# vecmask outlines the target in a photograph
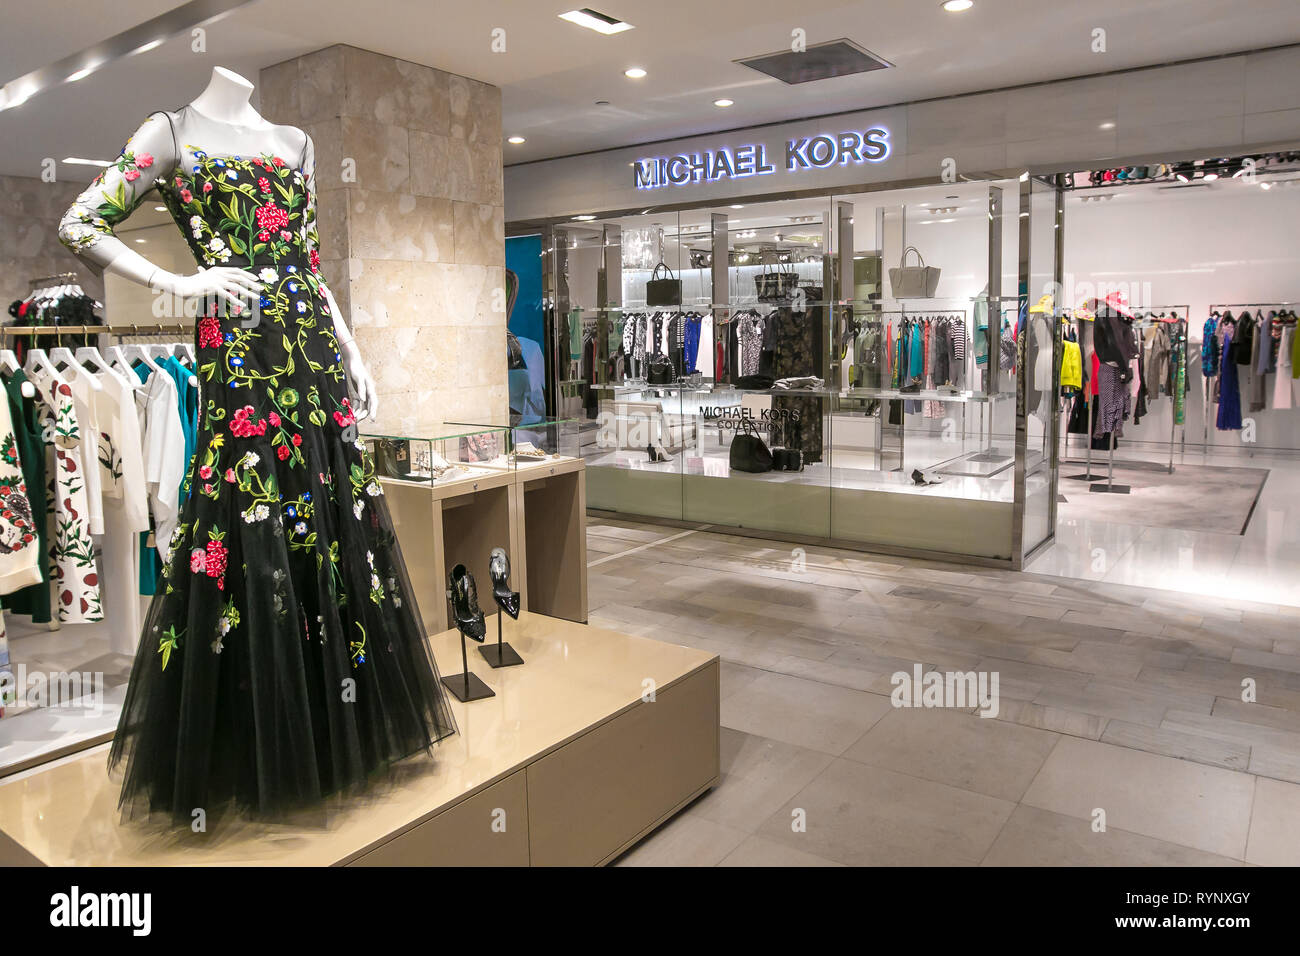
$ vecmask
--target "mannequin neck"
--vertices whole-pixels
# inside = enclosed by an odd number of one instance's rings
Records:
[[[267,121],[251,106],[249,100],[254,87],[251,83],[242,77],[222,67],[215,67],[207,88],[190,104],[198,112],[214,120],[244,127],[267,125]]]

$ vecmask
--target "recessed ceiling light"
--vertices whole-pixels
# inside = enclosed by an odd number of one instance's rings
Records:
[[[647,71],[645,69],[637,67],[633,67],[625,70],[625,76],[632,79],[638,79],[643,78],[647,75]]]
[[[507,141],[512,144],[518,145],[526,142],[525,137],[517,135],[509,137]]]
[[[1263,182],[1259,184],[1263,190],[1268,190],[1272,188],[1272,183],[1268,182]]]
[[[160,212],[167,212],[167,207],[162,205],[155,205],[153,210]]]
[[[721,98],[714,101],[714,106],[721,108],[726,108],[734,105],[734,101],[726,98]]]
[[[595,220],[596,216],[588,214],[578,215],[571,218],[575,221],[590,221]]]
[[[143,243],[147,242],[147,240],[143,238],[138,238],[134,240],[137,243]]]
[[[62,160],[63,163],[73,165],[83,165],[101,167],[105,168],[113,164],[109,161],[88,159],[73,157],[69,157]]]
[[[974,5],[973,0],[946,0],[942,4],[942,8],[947,12],[955,13],[965,11],[971,9]]]
[[[736,210],[743,209],[745,205],[741,204],[732,204],[729,208]]]
[[[1112,121],[1107,121],[1102,123],[1101,123],[1099,128],[1103,130],[1108,130],[1116,128],[1116,123]]]
[[[558,15],[561,19],[605,35],[611,35],[633,29],[633,25],[602,14],[589,8],[582,8],[578,10],[569,11]]]
[[[157,38],[142,45],[131,52],[131,55],[136,55],[148,52],[161,46],[164,42],[164,38]]]
[[[71,74],[66,78],[66,82],[76,82],[90,75],[94,69],[93,67],[87,67],[82,69],[78,70]]]

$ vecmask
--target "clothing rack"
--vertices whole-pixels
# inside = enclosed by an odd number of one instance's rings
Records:
[[[50,286],[58,284],[71,284],[80,282],[80,276],[74,272],[65,272],[61,273],[39,277],[29,280],[30,286],[32,290],[36,290],[45,286]]]
[[[1183,362],[1188,363],[1190,316],[1190,304],[1140,306],[1141,313],[1164,312],[1173,313],[1169,319],[1135,315],[1129,324],[1132,329],[1149,328],[1164,324],[1181,326],[1183,331]],[[1095,481],[1103,476],[1091,474],[1093,435],[1095,423],[1095,403],[1089,387],[1087,397],[1089,414],[1085,466],[1085,472],[1080,475],[1069,476],[1074,480]],[[1107,471],[1104,484],[1090,485],[1090,491],[1122,494],[1129,493],[1129,486],[1114,484],[1114,454],[1115,440],[1112,430],[1107,459]],[[1168,464],[1162,468],[1170,474],[1174,473],[1174,447],[1177,441],[1177,427],[1176,416],[1171,406],[1171,426]],[[1184,418],[1183,442],[1185,447],[1186,433],[1186,418]],[[1171,395],[1171,403],[1175,397]]]
[[[1244,309],[1281,308],[1292,308],[1300,306],[1300,302],[1292,301],[1280,302],[1244,303],[1228,303],[1212,304],[1208,306],[1207,311],[1210,315],[1221,310]],[[1204,381],[1203,448],[1208,455],[1209,443],[1209,428],[1210,408],[1213,403],[1210,398],[1212,391],[1210,380],[1207,376]],[[1253,447],[1248,451],[1249,457],[1254,457],[1254,451]]]
[[[0,326],[0,339],[10,336],[29,335],[43,336],[88,335],[106,334],[121,337],[125,336],[182,335],[193,336],[194,326],[182,323],[166,324],[140,325],[132,323],[127,325],[84,325]]]

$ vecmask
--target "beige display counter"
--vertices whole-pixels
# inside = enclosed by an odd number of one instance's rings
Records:
[[[118,785],[105,773],[106,746],[0,782],[0,865],[594,865],[608,863],[719,780],[719,658],[697,650],[526,613],[519,622],[506,621],[506,638],[525,659],[525,665],[493,670],[474,652],[469,667],[497,693],[493,698],[465,704],[449,699],[460,732],[438,744],[432,757],[420,756],[401,763],[392,778],[359,797],[334,802],[322,818],[273,825],[229,822],[208,834],[171,834],[118,822]],[[443,675],[460,672],[460,637],[450,630],[431,639]]]

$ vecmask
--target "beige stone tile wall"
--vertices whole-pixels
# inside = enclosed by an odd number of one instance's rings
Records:
[[[394,433],[418,433],[423,426],[443,421],[501,421],[508,411],[504,299],[504,217],[500,91],[489,84],[341,44],[262,70],[260,107],[269,120],[302,126],[315,141],[322,270],[350,322],[381,391],[381,418],[370,427]]]
[[[68,207],[85,187],[86,182],[76,181],[48,183],[37,177],[0,176],[0,195],[5,200],[0,206],[0,309],[7,309],[12,301],[25,297],[30,290],[29,281],[40,276],[64,272],[78,272],[83,289],[103,302],[104,290],[103,282],[94,276],[62,246],[57,236],[58,223]],[[12,321],[5,311],[3,320]]]

